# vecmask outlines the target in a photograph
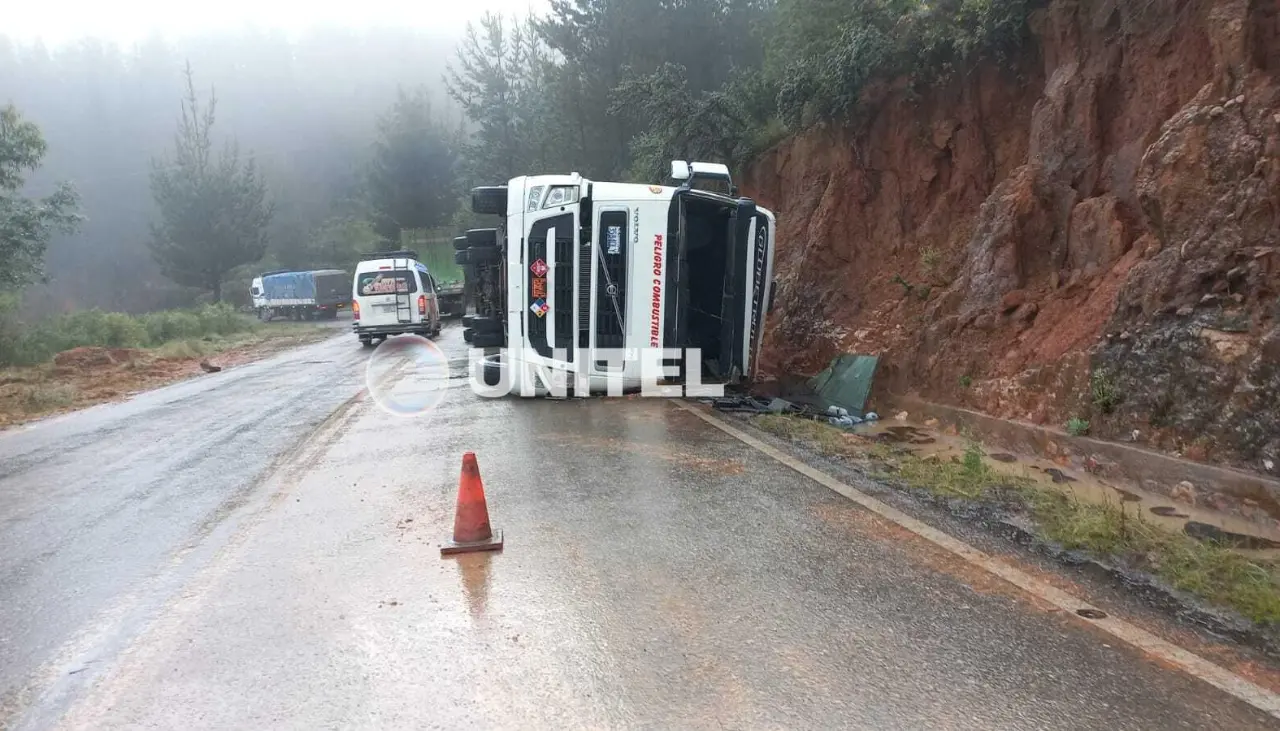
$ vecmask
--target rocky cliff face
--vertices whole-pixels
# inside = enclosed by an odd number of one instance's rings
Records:
[[[1054,0],[1031,18],[1034,41],[1016,64],[970,68],[945,87],[920,92],[891,82],[866,90],[862,116],[843,129],[816,129],[779,146],[749,170],[744,190],[779,213],[778,271],[782,288],[767,340],[766,368],[776,372],[812,372],[842,350],[882,354],[877,387],[1039,423],[1062,424],[1074,416],[1089,420],[1094,433],[1280,475],[1280,70],[1280,3],[1275,0]]]

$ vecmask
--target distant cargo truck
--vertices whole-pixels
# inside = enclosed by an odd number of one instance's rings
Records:
[[[346,307],[351,300],[351,275],[345,271],[330,269],[310,271],[278,271],[268,272],[252,280],[250,292],[253,305],[260,319],[265,322],[277,318],[300,320],[335,319],[338,311]]]

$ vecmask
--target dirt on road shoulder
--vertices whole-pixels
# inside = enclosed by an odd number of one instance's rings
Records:
[[[52,415],[120,399],[179,381],[260,359],[286,349],[321,340],[336,334],[335,328],[319,325],[286,323],[261,327],[250,332],[223,338],[216,337],[172,342],[153,349],[82,347],[58,353],[51,362],[32,367],[0,369],[0,429]]]

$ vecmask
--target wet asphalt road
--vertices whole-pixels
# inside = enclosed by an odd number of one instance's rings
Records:
[[[1036,602],[909,535],[659,399],[560,401],[480,400],[455,378],[428,419],[393,418],[359,395],[363,356],[348,338],[0,438],[1,678],[22,710],[11,722],[29,728],[752,728],[1179,729],[1274,728],[1274,719]],[[438,547],[451,528],[461,453],[476,451],[494,522],[507,539],[504,552],[442,559]],[[402,398],[428,388],[410,373],[386,382]],[[461,353],[457,329],[442,338],[446,352]]]

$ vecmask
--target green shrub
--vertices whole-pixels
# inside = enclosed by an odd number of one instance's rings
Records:
[[[250,323],[230,305],[225,303],[209,304],[199,309],[195,313],[200,322],[201,335],[215,334],[224,335],[240,332],[249,329]]]
[[[1093,404],[1100,409],[1103,414],[1110,414],[1122,400],[1122,395],[1118,388],[1107,372],[1099,370],[1092,373],[1090,379],[1092,399]]]
[[[1074,417],[1067,422],[1066,427],[1066,431],[1073,436],[1082,436],[1088,434],[1090,427],[1089,421],[1076,417]]]
[[[150,345],[159,345],[172,340],[197,337],[201,335],[202,324],[200,317],[189,311],[171,310],[151,313],[142,317],[149,337]]]
[[[971,444],[966,449],[963,456],[962,464],[965,470],[971,473],[984,473],[988,470],[983,460],[984,455],[980,447],[975,444]]]
[[[887,80],[904,75],[917,82],[935,82],[950,77],[959,66],[983,57],[1005,62],[1027,39],[1027,17],[1044,0],[959,0],[942,4],[908,0],[855,0],[844,4],[802,0],[791,0],[779,6],[779,29],[768,55],[774,59],[786,59],[789,65],[774,74],[779,74],[778,115],[794,131],[825,120],[842,120],[849,116],[867,83],[875,79]],[[799,32],[814,23],[815,12],[820,14],[823,28],[808,27],[808,32]]]

